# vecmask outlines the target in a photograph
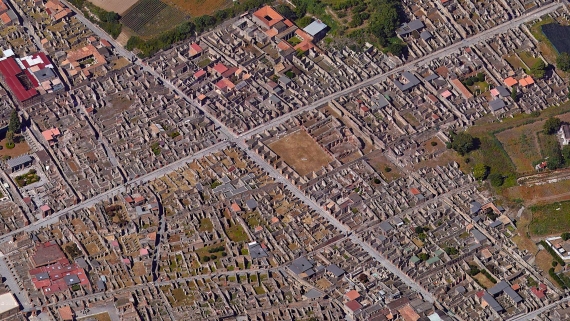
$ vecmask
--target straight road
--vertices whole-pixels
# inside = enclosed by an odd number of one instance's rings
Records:
[[[531,321],[535,320],[538,316],[538,315],[551,309],[555,307],[559,304],[570,301],[570,297],[567,297],[552,303],[536,310],[525,314],[524,315],[516,316],[507,320],[508,321]]]
[[[436,59],[444,57],[463,47],[470,46],[516,27],[523,23],[533,20],[556,10],[563,5],[559,3],[553,3],[521,16],[501,25],[454,44],[382,74],[375,76],[290,113],[277,118],[240,135],[236,135],[228,128],[200,106],[194,104],[192,99],[139,59],[132,53],[126,50],[97,26],[92,23],[65,0],[60,0],[76,12],[76,17],[96,34],[100,37],[109,41],[120,54],[162,81],[168,87],[191,103],[214,121],[222,133],[227,136],[228,140],[235,143],[247,153],[252,160],[314,210],[327,219],[334,226],[344,233],[348,233],[349,229],[327,212],[322,209],[293,184],[278,173],[274,168],[255,153],[251,151],[245,143],[245,140],[269,128],[276,126],[301,113],[318,107],[351,92],[376,83],[390,76]],[[396,275],[410,287],[423,295],[424,299],[431,302],[435,301],[433,295],[417,284],[374,249],[355,235],[351,235],[351,240],[360,246],[387,269]],[[12,235],[56,220],[61,216],[75,210],[91,206],[98,202],[115,194],[125,190],[125,186],[121,185],[109,191],[33,224],[3,236],[3,240]],[[227,143],[219,143],[211,147],[127,183],[125,185],[145,183],[175,170],[193,158],[201,157],[206,154],[226,147]]]
[[[15,235],[19,233],[33,231],[38,229],[58,222],[59,218],[64,215],[68,214],[72,212],[91,207],[102,201],[110,198],[118,194],[126,191],[126,187],[139,185],[163,176],[183,166],[192,161],[203,157],[211,153],[222,150],[229,145],[227,142],[221,142],[188,156],[161,168],[140,177],[127,182],[101,194],[48,216],[32,223],[22,228],[3,234],[0,238],[0,243],[7,242]]]

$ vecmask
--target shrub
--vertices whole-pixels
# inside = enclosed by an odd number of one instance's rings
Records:
[[[431,144],[431,146],[436,146],[439,144],[435,141],[433,141],[429,144]]]
[[[498,173],[494,173],[489,176],[490,181],[492,186],[497,187],[498,187],[502,186],[504,182],[504,178],[502,174]]]
[[[476,179],[481,181],[486,179],[489,173],[489,168],[487,165],[480,163],[478,164],[476,164],[473,169],[473,175],[475,178]]]
[[[546,121],[543,126],[544,133],[550,135],[554,134],[558,131],[561,126],[562,123],[560,119],[556,117],[551,117],[546,120]]]

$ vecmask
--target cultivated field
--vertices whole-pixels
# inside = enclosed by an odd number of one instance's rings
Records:
[[[129,8],[135,4],[139,0],[123,0],[119,1],[115,0],[87,0],[90,2],[98,7],[99,7],[107,11],[119,13],[117,14],[121,15],[126,12]]]
[[[318,170],[332,161],[332,158],[326,153],[322,149],[312,138],[309,134],[302,130],[301,130],[286,136],[268,146],[300,175],[304,176],[314,171]]]
[[[167,3],[173,7],[182,11],[194,17],[211,14],[220,9],[226,8],[232,5],[232,0],[163,0]]]
[[[121,20],[124,26],[133,32],[143,37],[152,37],[157,35],[164,31],[171,29],[180,23],[185,19],[185,14],[176,9],[159,0],[140,0],[137,4],[131,7],[124,15]]]

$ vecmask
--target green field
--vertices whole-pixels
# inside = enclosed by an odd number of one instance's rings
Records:
[[[550,204],[533,206],[529,209],[532,211],[532,219],[529,226],[529,229],[532,235],[539,236],[557,234],[570,231],[570,201],[563,202],[558,202]]]

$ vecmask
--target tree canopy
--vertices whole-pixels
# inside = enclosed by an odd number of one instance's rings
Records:
[[[478,180],[485,180],[487,177],[489,173],[489,168],[487,165],[480,163],[478,164],[476,164],[473,169],[473,176]]]
[[[544,133],[550,135],[554,134],[558,131],[562,124],[561,120],[559,118],[553,117],[549,117],[545,122],[543,126]]]
[[[463,132],[456,134],[451,132],[451,140],[450,147],[456,151],[462,156],[475,149],[476,145],[475,144],[475,140],[470,134]]]
[[[562,52],[556,59],[556,64],[557,68],[561,69],[561,70],[566,72],[570,71],[570,54],[569,54],[566,52]]]
[[[17,110],[14,109],[11,114],[9,123],[8,127],[8,131],[13,132],[11,133],[16,133],[20,132],[21,126],[21,124],[19,116]]]

